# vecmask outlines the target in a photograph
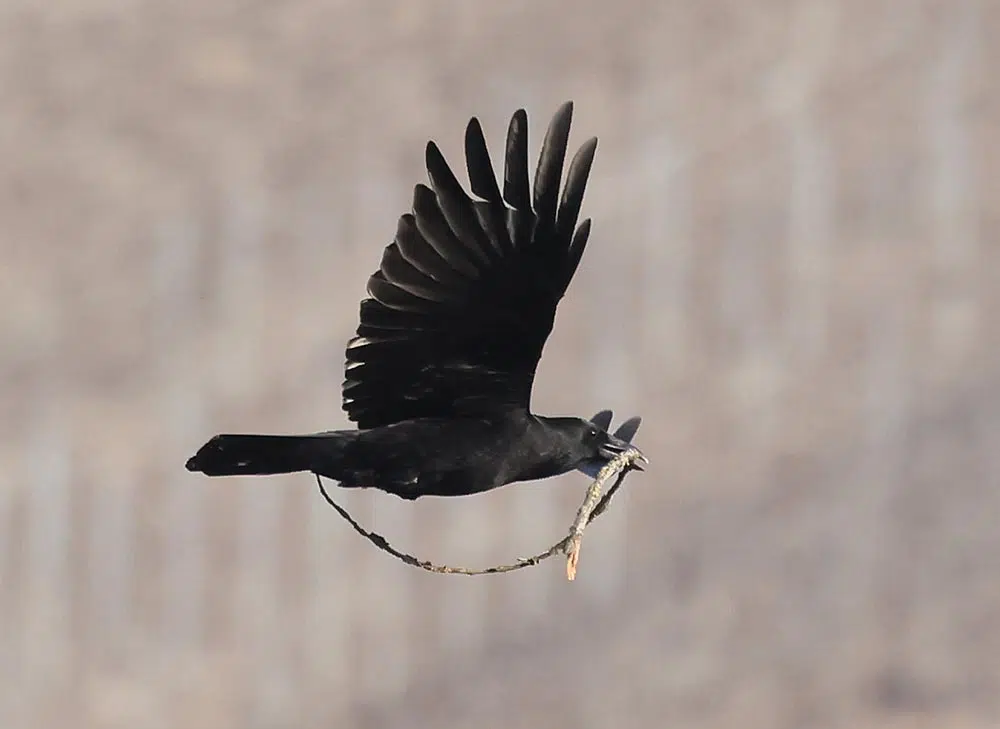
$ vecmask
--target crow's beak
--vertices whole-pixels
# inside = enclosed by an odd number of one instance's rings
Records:
[[[599,450],[599,457],[583,461],[577,466],[578,470],[593,479],[597,477],[600,471],[607,462],[631,447],[631,442],[638,430],[642,419],[636,416],[621,423],[614,433],[607,435],[607,442]],[[601,429],[606,431],[610,425],[612,417],[612,411],[606,410],[595,414],[591,421]],[[638,457],[630,468],[643,471],[642,464],[648,464],[646,457],[640,452]]]
[[[600,447],[600,455],[604,458],[611,460],[624,452],[630,448],[637,450],[632,444],[627,441],[610,434],[607,441]],[[637,458],[633,463],[633,467],[637,470],[644,470],[642,466],[649,463],[648,459],[640,452]]]
[[[609,435],[607,440],[599,447],[599,453],[602,458],[610,460],[616,457],[625,451],[629,447],[629,443]]]

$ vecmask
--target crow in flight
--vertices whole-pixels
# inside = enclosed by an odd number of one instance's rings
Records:
[[[433,141],[425,147],[430,186],[416,185],[411,212],[400,216],[394,241],[385,249],[379,269],[369,279],[356,336],[347,344],[343,407],[358,429],[299,435],[217,435],[187,461],[187,469],[211,476],[276,474],[307,471],[338,481],[342,487],[373,487],[411,500],[425,495],[454,496],[487,491],[509,483],[549,477],[577,469],[593,475],[598,467],[626,449],[639,424],[636,417],[609,435],[611,414],[604,410],[589,421],[573,417],[544,417],[528,411],[532,383],[544,344],[552,328],[557,307],[580,262],[592,226],[589,218],[576,225],[598,141],[594,137],[583,144],[572,160],[561,195],[560,189],[573,108],[568,102],[555,113],[543,141],[532,190],[529,181],[526,112],[517,110],[508,127],[502,191],[498,184],[479,121],[473,117],[466,128],[465,151],[472,196],[466,193]]]

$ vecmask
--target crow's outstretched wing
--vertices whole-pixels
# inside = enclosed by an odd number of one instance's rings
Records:
[[[361,302],[358,335],[347,344],[344,410],[363,429],[420,417],[446,417],[514,407],[527,408],[537,363],[554,321],[556,308],[578,266],[590,232],[590,219],[576,226],[598,140],[588,140],[573,157],[561,194],[560,189],[573,108],[568,102],[555,113],[543,142],[532,190],[529,181],[526,113],[521,109],[512,116],[507,135],[502,191],[498,184],[480,124],[474,117],[466,129],[465,148],[472,197],[466,193],[433,141],[426,146],[426,163],[431,186],[416,185],[412,212],[400,217],[394,242],[386,248],[378,271],[368,280],[369,297]]]
[[[613,411],[609,410],[602,410],[591,417],[590,421],[606,432],[609,429],[613,418]]]

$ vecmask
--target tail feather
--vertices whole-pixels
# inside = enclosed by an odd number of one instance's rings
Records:
[[[262,435],[228,434],[217,435],[202,446],[195,455],[187,461],[186,468],[190,471],[201,472],[209,476],[252,475],[268,475],[310,471],[316,471],[332,475],[339,471],[345,448],[354,433],[334,432],[309,435]]]

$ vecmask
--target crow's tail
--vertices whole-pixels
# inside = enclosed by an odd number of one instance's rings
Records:
[[[266,475],[310,471],[320,472],[335,478],[341,468],[346,447],[356,435],[356,431],[335,431],[310,435],[255,435],[229,434],[217,435],[200,448],[196,454],[187,461],[186,468],[190,471],[201,472],[209,476],[248,475]]]

